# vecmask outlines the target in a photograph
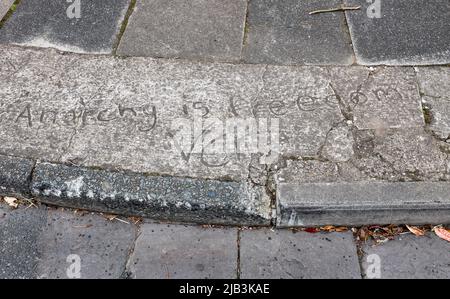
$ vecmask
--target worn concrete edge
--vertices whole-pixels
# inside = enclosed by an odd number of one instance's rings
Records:
[[[423,199],[414,201],[405,201],[393,203],[393,196],[388,196],[382,200],[378,201],[362,196],[354,200],[343,202],[338,202],[330,200],[332,196],[325,198],[327,192],[325,191],[319,203],[313,203],[307,199],[308,195],[302,194],[301,190],[296,190],[296,199],[288,198],[283,192],[283,186],[278,186],[276,198],[277,202],[277,227],[309,227],[331,225],[354,226],[360,226],[373,224],[382,225],[388,225],[392,224],[396,225],[407,224],[421,225],[430,224],[450,224],[450,200],[443,202],[437,199],[440,195],[435,192],[429,192],[427,197],[423,197]],[[388,185],[394,188],[416,183],[429,184],[450,184],[445,182],[371,182],[380,185]],[[359,182],[347,183],[335,183],[339,186],[355,184],[364,184],[368,182]],[[331,185],[327,183],[308,183],[304,185]],[[300,184],[293,187],[298,189],[302,186]]]
[[[0,196],[12,196],[20,198],[32,198],[41,203],[64,207],[129,216],[136,216],[158,221],[165,221],[183,223],[258,226],[269,226],[272,220],[269,206],[265,209],[254,209],[253,202],[263,199],[268,202],[264,189],[250,185],[246,182],[237,182],[164,176],[149,175],[141,173],[66,165],[59,163],[36,161],[20,157],[0,155]],[[137,182],[143,184],[153,184],[160,182],[173,182],[174,186],[184,190],[191,195],[192,202],[180,200],[179,204],[173,202],[177,199],[167,197],[162,200],[150,201],[146,198],[142,198],[141,186],[135,189],[129,189],[136,194],[120,194],[120,188],[112,191],[117,194],[112,198],[105,195],[104,186],[114,186],[118,182]],[[226,188],[234,190],[230,197],[225,200],[201,203],[201,198],[195,196],[208,194],[210,186],[215,190]],[[96,187],[98,192],[87,192],[81,190],[80,194],[70,186],[64,185],[64,178],[67,182],[84,174],[83,185]],[[1,167],[4,160],[8,161],[5,167]],[[117,199],[115,204],[110,203],[110,199]],[[201,208],[194,206],[204,204]]]

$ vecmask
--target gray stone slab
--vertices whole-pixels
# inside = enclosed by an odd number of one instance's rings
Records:
[[[30,160],[20,158],[4,156],[0,155],[0,195],[27,195],[31,193],[29,187],[31,180],[31,176],[32,170],[34,166],[34,162]]]
[[[432,0],[425,3],[420,0],[390,0],[376,1],[381,4],[379,14],[373,13],[371,2],[363,0],[344,0],[346,4],[353,6],[361,6],[360,10],[346,12],[356,57],[359,64],[368,65],[422,65],[445,64],[450,63],[450,37],[448,33],[450,29],[450,22],[443,21],[450,19],[450,3],[446,0]]]
[[[417,79],[418,77],[419,85],[421,90],[423,106],[428,110],[429,122],[429,127],[439,138],[446,139],[450,138],[450,67],[436,67],[432,68],[426,67],[420,67],[415,69],[418,74]]]
[[[43,160],[164,175],[241,181],[248,180],[250,165],[260,162],[251,153],[225,150],[219,154],[195,151],[190,148],[179,149],[173,138],[181,132],[179,125],[185,121],[191,122],[201,114],[207,119],[216,118],[224,121],[268,119],[279,119],[280,154],[288,156],[302,156],[313,157],[319,155],[331,129],[345,121],[354,121],[358,128],[366,129],[383,128],[424,126],[419,94],[412,89],[412,70],[379,68],[376,73],[369,76],[369,70],[364,68],[276,67],[200,63],[186,63],[139,58],[121,59],[58,54],[53,51],[40,51],[1,47],[0,68],[5,77],[0,83],[0,129],[5,133],[0,136],[0,153],[37,158]],[[390,89],[394,78],[399,82],[395,91]],[[328,156],[343,153],[328,151]],[[349,149],[352,141],[348,140],[345,148]]]
[[[109,1],[95,0],[76,2],[45,0],[23,0],[17,7],[16,11],[0,30],[0,43],[14,44],[37,47],[54,48],[64,51],[83,53],[108,54],[112,52],[123,21],[131,0],[115,0]],[[77,11],[72,8],[80,2],[80,15],[71,14]]]
[[[265,194],[263,188],[253,188],[249,185],[233,182],[166,177],[157,177],[140,174],[130,174],[43,163],[36,166],[32,182],[32,193],[44,202],[71,207],[110,212],[121,214],[144,216],[156,219],[162,219],[177,220],[200,223],[237,224],[257,225],[270,223],[270,200]]]
[[[146,1],[137,1],[135,10],[129,20],[127,28],[123,36],[117,54],[127,56],[143,56],[231,61],[239,60],[242,46],[247,2],[243,0],[231,0],[227,1],[217,0],[148,0]]]
[[[409,68],[379,68],[369,74],[369,79],[359,86],[359,89],[350,96],[350,105],[353,105],[354,124],[359,129],[364,129],[385,130],[389,128],[423,127],[424,122],[420,100],[418,96],[417,83],[413,69]],[[356,106],[353,102],[357,102]]]
[[[330,279],[335,278],[360,279],[361,277],[356,247],[351,233],[343,233],[311,234],[303,232],[295,233],[289,230],[282,230],[272,231],[267,229],[259,230],[242,230],[240,240],[240,252],[241,270],[240,277],[246,279]]]
[[[14,210],[2,204],[0,208],[0,278],[25,278],[29,279],[44,278],[59,279],[76,278],[121,278],[124,274],[128,257],[134,242],[137,229],[133,224],[127,224],[117,221],[110,221],[99,215],[89,214],[85,215],[42,207],[37,208],[33,207],[26,208],[22,206]],[[69,256],[78,256],[80,260],[79,267],[75,266]],[[68,274],[75,274],[79,269],[80,276],[68,276]]]
[[[320,0],[306,1],[289,0],[285,1],[259,0],[253,0],[249,2],[246,32],[246,38],[244,46],[243,58],[245,62],[289,65],[296,64],[331,65],[349,65],[353,63],[353,55],[350,38],[345,25],[345,15],[341,12],[311,15],[308,13],[316,10],[340,7],[341,1],[337,0],[318,1]]]
[[[27,209],[21,208],[16,210],[12,210],[1,203],[0,208],[0,279],[32,279],[38,277],[38,266],[41,250],[38,245],[38,239],[40,238],[42,230],[46,224],[46,219],[47,215],[45,210],[41,209]]]
[[[363,273],[366,278],[372,278],[374,274],[370,271],[374,269],[374,261],[380,261],[380,273],[382,279],[450,279],[450,258],[449,251],[450,247],[449,243],[439,238],[433,234],[428,234],[423,237],[418,237],[411,235],[402,235],[393,240],[383,244],[376,246],[370,243],[365,244],[363,247],[365,254],[362,259],[362,263]]]
[[[0,3],[0,21],[2,20],[5,15],[6,17],[6,15],[10,9],[15,0],[1,0]]]
[[[370,181],[361,182],[309,183],[300,184],[290,183],[279,184],[277,190],[278,212],[278,225],[283,227],[302,226],[317,226],[329,224],[338,225],[392,224],[400,224],[405,223],[416,224],[439,223],[450,223],[450,202],[448,196],[450,189],[450,182],[401,182],[393,183]]]
[[[197,227],[182,226],[176,225],[146,224],[141,227],[141,231],[128,265],[128,270],[131,278],[148,279],[229,279],[237,278],[238,251],[237,244],[237,229],[205,229]]]
[[[77,215],[72,212],[65,212],[57,210],[49,210],[46,225],[42,234],[38,241],[38,245],[41,249],[40,260],[37,268],[38,278],[61,279],[73,278],[68,276],[68,270],[71,275],[78,269],[81,279],[117,279],[123,277],[128,257],[133,245],[138,228],[132,224],[128,224],[117,221],[110,221],[99,215]],[[79,269],[75,267],[72,272],[70,268],[72,263],[68,256],[73,255],[78,256],[80,263]]]

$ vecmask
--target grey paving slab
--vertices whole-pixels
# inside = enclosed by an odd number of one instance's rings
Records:
[[[19,195],[26,195],[30,194],[29,185],[31,181],[31,176],[32,170],[34,166],[34,162],[30,160],[26,159],[4,156],[0,155],[0,195],[10,195],[14,194]]]
[[[419,85],[421,90],[423,105],[428,110],[429,116],[429,126],[434,133],[440,138],[444,139],[448,139],[450,135],[450,67],[438,67],[434,68],[421,67],[417,68]]]
[[[37,209],[22,209],[12,210],[1,203],[0,208],[0,279],[30,279],[38,277],[38,266],[41,250],[38,245],[38,240],[41,236],[42,228],[45,227],[47,215],[45,210]]]
[[[155,224],[143,224],[133,252],[128,265],[128,269],[131,278],[160,279],[228,279],[237,278],[237,229],[207,229],[186,226]]]
[[[15,0],[1,0],[0,3],[0,19],[1,21],[6,14],[7,14]]]
[[[0,43],[14,44],[37,47],[48,47],[71,52],[84,53],[107,54],[112,52],[123,21],[131,0],[120,0],[104,1],[100,0],[80,1],[22,0],[17,7],[15,12],[0,30]]]
[[[448,198],[450,187],[449,182],[399,182],[393,183],[379,182],[373,181],[322,183],[284,183],[279,185],[277,190],[278,212],[278,225],[283,227],[302,226],[313,226],[330,224],[337,225],[392,224],[410,223],[415,224],[440,223],[450,223],[450,202]]]
[[[270,221],[270,201],[263,188],[253,189],[250,185],[233,182],[142,175],[103,171],[45,163],[38,163],[34,172],[31,186],[33,194],[45,202],[65,206],[130,215],[146,216],[155,219],[201,223],[210,223],[248,225],[268,225]]]
[[[449,253],[450,247],[450,243],[447,242],[430,233],[423,237],[418,237],[411,235],[402,235],[393,240],[381,245],[376,246],[369,242],[362,247],[365,254],[362,259],[362,267],[365,278],[372,278],[376,277],[377,271],[375,262],[380,262],[380,278],[385,279],[450,279],[450,257]]]
[[[352,110],[354,125],[359,129],[385,130],[389,128],[398,128],[423,127],[424,123],[420,98],[416,95],[418,94],[416,77],[412,68],[377,68],[368,75],[369,79],[360,84],[357,90],[350,93],[349,98],[347,101]],[[349,74],[346,74],[346,78],[351,78]]]
[[[216,0],[152,0],[150,1],[137,1],[134,13],[130,17],[127,28],[122,38],[117,54],[127,56],[144,56],[228,61],[239,60],[242,46],[247,2],[243,0],[232,0],[228,1]]]
[[[40,259],[37,270],[39,278],[60,279],[72,278],[93,279],[117,279],[123,276],[128,257],[134,243],[137,231],[137,227],[131,223],[127,224],[119,221],[110,221],[99,215],[76,215],[72,212],[64,212],[57,210],[49,210],[46,224],[38,241],[38,245],[41,249]],[[79,267],[72,263],[75,262],[79,262]]]
[[[345,15],[341,12],[311,15],[308,13],[320,9],[338,8],[342,1],[336,0],[318,1],[320,0],[306,1],[289,0],[285,1],[259,0],[249,1],[246,35],[244,46],[243,61],[251,63],[261,63],[289,65],[296,64],[337,65],[349,65],[353,63],[353,55],[350,38],[345,25]]]
[[[245,230],[241,231],[240,244],[241,278],[248,279],[328,279],[337,278],[360,279],[361,277],[356,247],[351,233],[341,233],[311,234],[303,232],[295,233],[289,230],[282,230],[272,231],[267,229],[259,230]]]
[[[372,9],[378,5],[372,5],[376,1],[355,0],[344,0],[346,4],[353,6],[361,6],[360,10],[346,12],[357,62],[364,65],[377,65],[381,64],[392,65],[423,65],[446,64],[450,63],[450,38],[448,34],[450,30],[450,23],[443,20],[450,19],[450,3],[446,0],[432,0],[425,3],[420,0],[389,0],[377,1],[381,5],[374,10]]]
[[[419,93],[413,90],[413,70],[397,69],[380,69],[369,77],[369,70],[364,68],[276,67],[200,63],[186,63],[139,58],[121,59],[58,54],[53,51],[40,51],[1,47],[0,68],[6,79],[1,81],[0,126],[4,133],[0,138],[0,153],[37,158],[43,160],[156,174],[244,181],[249,177],[249,165],[261,163],[252,154],[267,153],[265,148],[244,152],[223,150],[219,155],[197,149],[206,145],[197,140],[194,147],[181,147],[177,144],[183,125],[192,129],[195,117],[218,118],[224,127],[228,121],[234,124],[236,120],[279,119],[279,135],[280,153],[284,155],[313,157],[319,154],[330,130],[344,121],[353,121],[361,129],[415,127],[424,125]],[[191,136],[202,137],[201,133],[191,130]],[[394,78],[399,82],[396,88],[392,86]],[[346,149],[350,149],[351,140],[348,140]],[[346,151],[345,160],[350,155]],[[334,153],[328,150],[329,157]]]

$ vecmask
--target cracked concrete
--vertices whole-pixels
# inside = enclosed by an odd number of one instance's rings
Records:
[[[53,50],[40,50],[1,46],[0,67],[7,79],[0,82],[0,129],[6,133],[0,136],[0,153],[15,156],[97,170],[139,173],[151,177],[166,177],[243,184],[259,196],[253,199],[274,210],[281,185],[322,182],[343,183],[369,181],[393,182],[448,181],[450,145],[436,135],[436,128],[445,128],[443,117],[434,117],[431,124],[425,124],[422,103],[427,96],[439,100],[449,94],[444,80],[433,79],[449,72],[447,67],[437,69],[341,67],[295,67],[260,65],[239,65],[130,58],[125,59],[61,54]],[[238,129],[234,134],[239,134],[239,124],[248,119],[279,120],[279,132],[267,132],[271,141],[279,140],[279,149],[240,152],[239,139],[233,139],[233,151],[210,152],[208,147],[227,134],[227,120]],[[268,164],[261,163],[269,152],[279,157]],[[432,116],[439,115],[441,100],[431,106]],[[213,132],[219,123],[224,124],[223,130]],[[273,213],[270,217],[275,223],[279,214]],[[205,140],[213,136],[207,134],[216,134],[213,142]],[[183,148],[185,140],[191,142],[195,142]]]

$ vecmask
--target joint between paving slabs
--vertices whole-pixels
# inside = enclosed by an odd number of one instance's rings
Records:
[[[344,10],[342,13],[343,13],[343,19],[344,25],[343,23],[344,29],[343,27],[344,31],[348,38],[350,47],[351,47],[352,58],[352,62],[354,62],[350,65],[358,65],[357,63],[355,50],[354,49],[353,40],[350,31],[347,15],[347,11]],[[345,0],[342,0],[341,3],[341,7],[344,7],[346,3],[345,4]],[[351,12],[352,11],[348,12],[351,13]]]
[[[239,279],[241,278],[241,248],[240,244],[241,240],[241,228],[238,227],[237,230],[237,257],[236,274],[236,278]]]
[[[141,229],[141,224],[137,222],[136,226],[136,230],[134,239],[131,245],[129,250],[124,264],[122,273],[120,277],[122,279],[131,279],[133,274],[130,269],[131,265],[131,258],[134,252],[136,247],[136,243],[142,232]]]
[[[112,54],[113,56],[117,56],[117,51],[123,36],[127,27],[129,20],[129,19],[133,13],[136,6],[137,0],[131,0],[128,8],[122,23],[118,34],[117,34],[115,43],[113,46],[113,50]]]
[[[428,95],[423,91],[420,85],[419,78],[418,67],[413,67],[415,75],[415,81],[418,93],[420,98],[421,108],[423,115],[425,124],[424,129],[426,133],[427,133],[439,142],[444,142],[448,143],[450,140],[450,136],[443,138],[434,133],[430,126],[433,122],[433,118],[432,107],[427,104],[424,97],[428,97],[437,99],[441,99],[441,97]],[[450,154],[449,150],[444,150],[440,146],[440,150],[447,155]]]
[[[249,26],[248,20],[249,14],[249,9],[250,1],[252,0],[246,0],[246,7],[244,23],[243,29],[243,33],[241,49],[240,54],[240,61],[244,60],[243,59],[243,54],[246,46],[248,42]]]
[[[6,14],[3,18],[4,19],[0,19],[0,30],[6,22],[14,13],[18,5],[20,4],[21,0],[15,0]]]

